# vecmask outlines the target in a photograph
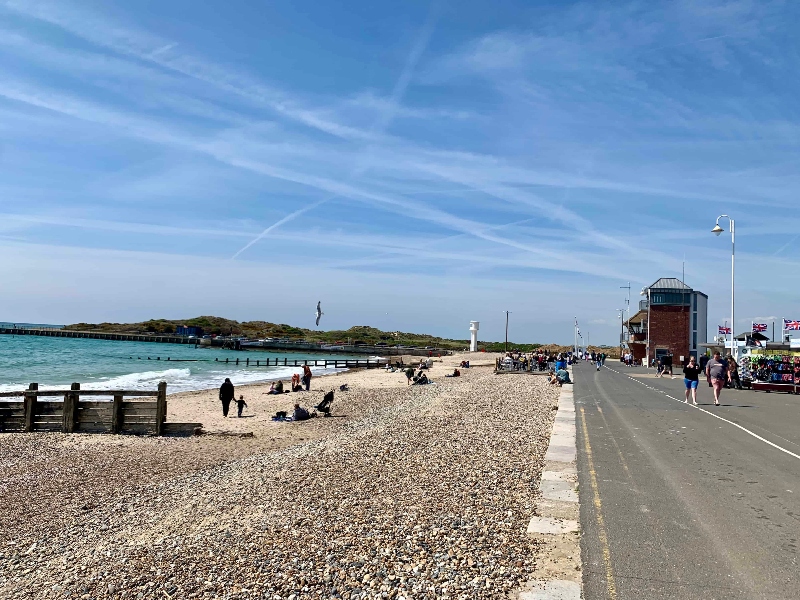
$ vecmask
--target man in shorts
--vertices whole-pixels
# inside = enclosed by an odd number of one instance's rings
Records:
[[[706,366],[706,375],[708,376],[714,391],[715,406],[719,406],[719,399],[720,393],[727,379],[728,363],[721,359],[721,355],[719,351],[715,351],[711,360],[709,360]]]

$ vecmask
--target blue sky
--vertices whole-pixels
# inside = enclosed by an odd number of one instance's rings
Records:
[[[505,309],[511,310],[512,340],[569,342],[575,314],[594,342],[616,343],[626,281],[637,290],[663,276],[680,276],[685,255],[687,284],[710,294],[710,329],[730,312],[729,238],[710,235],[716,216],[725,212],[737,218],[737,328],[747,328],[752,318],[800,317],[800,292],[792,279],[798,265],[798,83],[797,5],[786,2],[492,2],[403,2],[133,2],[0,0],[0,281],[0,320],[43,322],[126,320],[211,314],[312,326],[315,302],[322,299],[326,329],[363,324],[467,338],[468,321],[481,320],[482,339],[502,339]]]

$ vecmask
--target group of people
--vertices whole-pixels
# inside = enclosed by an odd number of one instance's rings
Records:
[[[431,383],[431,380],[428,378],[423,369],[427,369],[427,366],[424,367],[420,366],[420,368],[415,374],[415,369],[412,367],[408,367],[405,372],[407,379],[407,385],[425,385]]]
[[[699,364],[693,355],[683,369],[686,391],[685,400],[687,404],[691,400],[693,404],[697,404],[696,397],[699,384],[699,377],[701,373],[705,374],[709,387],[713,387],[714,403],[718,407],[721,390],[725,387],[735,388],[741,390],[742,386],[739,376],[739,367],[732,355],[722,359],[720,351],[715,351],[712,358],[705,356],[701,357]]]
[[[304,365],[302,377],[298,372],[291,376],[291,392],[309,391],[312,377],[312,373],[311,369],[308,365]],[[223,417],[228,417],[231,402],[235,400],[235,389],[229,378],[226,378],[219,390],[219,398],[222,404]],[[283,381],[279,380],[271,383],[269,389],[266,393],[270,395],[282,394],[286,392]],[[248,408],[244,398],[242,394],[237,401],[238,417],[242,417],[243,408]]]
[[[621,357],[621,362],[622,362],[627,366],[629,367],[634,366],[634,359],[633,354],[629,351],[625,351]]]
[[[665,354],[657,359],[656,362],[657,372],[656,377],[662,377],[668,373],[670,377],[674,378],[673,369],[673,354]]]
[[[607,354],[603,352],[588,351],[583,354],[583,357],[586,362],[590,362],[595,365],[597,372],[604,366],[607,356]]]
[[[536,370],[544,372],[549,370],[553,370],[556,363],[562,362],[566,365],[570,361],[569,353],[565,354],[559,353],[541,351],[528,353],[523,353],[519,351],[507,352],[504,357],[498,358],[496,366],[497,370],[532,371]]]

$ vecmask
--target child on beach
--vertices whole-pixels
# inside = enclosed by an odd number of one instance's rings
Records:
[[[242,417],[242,414],[243,408],[247,407],[247,405],[242,394],[239,398],[236,402],[237,402],[238,413],[237,417]]]

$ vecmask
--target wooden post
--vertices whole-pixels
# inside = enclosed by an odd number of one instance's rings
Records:
[[[62,433],[74,433],[78,410],[79,397],[77,394],[69,393],[65,395],[62,412]],[[73,383],[70,390],[75,391],[80,390],[80,383]]]
[[[256,364],[257,367],[260,366],[260,360],[258,360],[257,359]]]
[[[288,359],[285,356],[284,361],[284,366],[288,365],[287,364]]]
[[[123,422],[123,416],[122,407],[123,395],[115,395],[113,400],[111,432],[115,434],[120,432]]]
[[[238,367],[239,363],[239,359],[237,356],[236,360],[236,364]]]
[[[246,366],[249,366],[249,362],[250,360],[248,357],[246,360]]]
[[[163,431],[163,424],[166,418],[167,406],[166,396],[167,382],[160,382],[158,385],[158,391],[156,413],[156,421],[155,434],[161,436]]]
[[[24,402],[24,431],[29,432],[33,431],[34,417],[35,414],[37,397],[32,394],[30,395],[25,395]],[[38,383],[31,383],[28,389],[31,391],[38,391]]]

